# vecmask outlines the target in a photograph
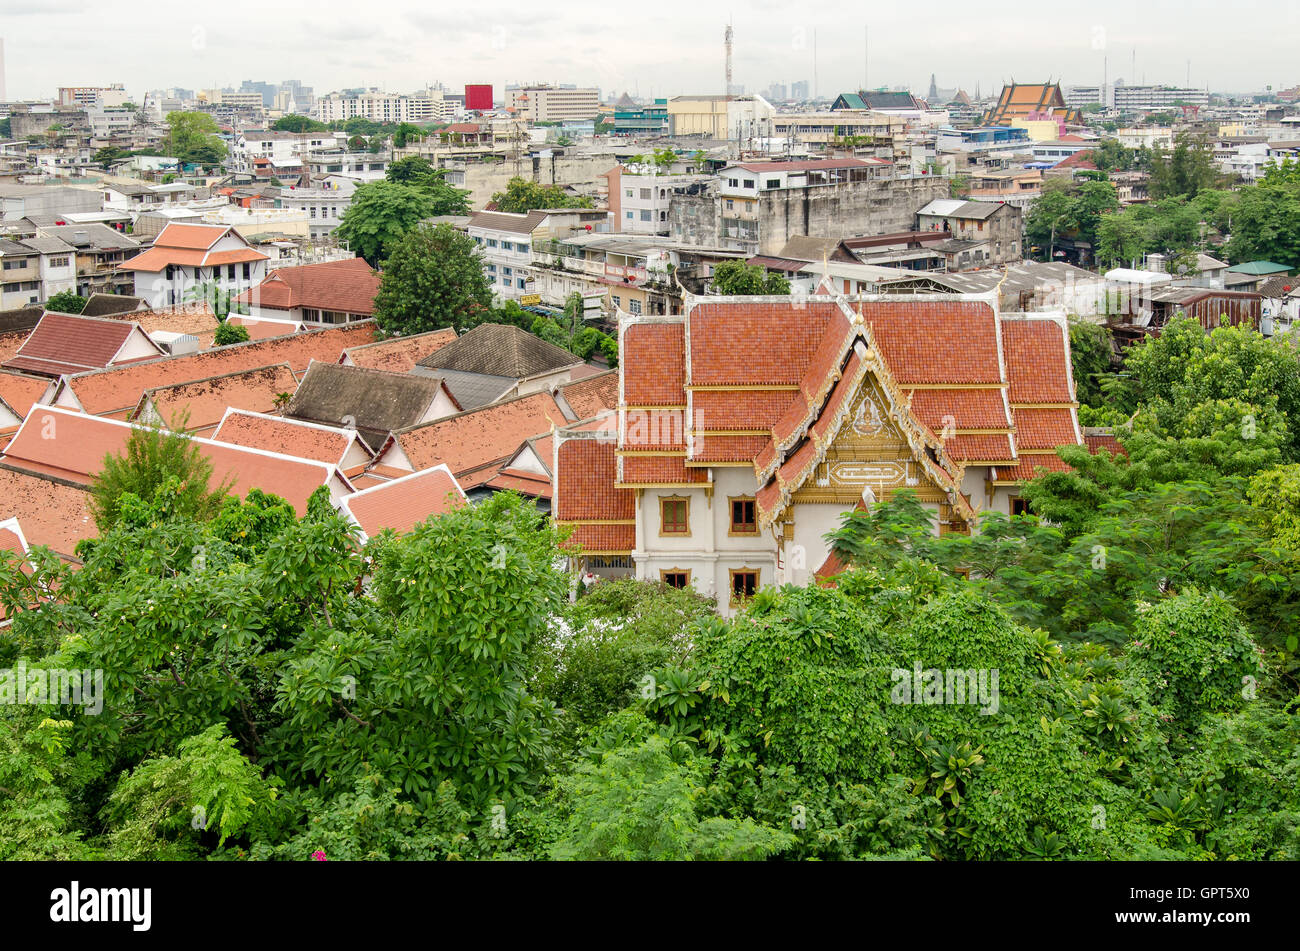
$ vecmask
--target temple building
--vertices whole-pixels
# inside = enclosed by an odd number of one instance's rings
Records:
[[[1015,120],[1025,121],[1054,119],[1063,124],[1082,124],[1082,111],[1068,105],[1058,83],[1030,84],[1018,84],[1014,82],[1004,86],[997,104],[986,114],[983,124],[987,126],[1011,126],[1016,124]]]
[[[1065,469],[1054,447],[1085,442],[1078,426],[1066,321],[1062,315],[999,314],[991,298],[956,295],[846,297],[826,294],[809,297],[695,297],[678,316],[621,317],[617,426],[558,429],[553,443],[555,483],[554,520],[573,530],[568,543],[586,571],[601,577],[630,576],[687,586],[716,599],[725,614],[763,585],[805,584],[836,569],[824,536],[839,526],[845,513],[910,488],[935,516],[936,532],[969,532],[981,511],[1022,512],[1018,488],[1040,468]]]

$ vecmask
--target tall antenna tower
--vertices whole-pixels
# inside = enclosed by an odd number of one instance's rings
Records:
[[[724,94],[728,102],[731,100],[732,79],[733,75],[732,68],[733,30],[730,21],[725,28],[724,38],[725,60],[725,81]]]

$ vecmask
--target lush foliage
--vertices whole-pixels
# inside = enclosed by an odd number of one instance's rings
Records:
[[[541,208],[592,208],[593,204],[590,198],[572,195],[558,185],[542,185],[516,176],[508,182],[505,191],[494,193],[491,199],[497,211],[516,213],[522,213]]]
[[[87,300],[69,289],[52,295],[45,303],[46,310],[70,314],[80,314],[86,305]]]
[[[208,113],[175,111],[167,114],[166,119],[168,130],[161,145],[164,154],[175,158],[183,165],[194,164],[206,167],[218,167],[226,153],[226,146],[219,137],[219,129],[214,119]]]
[[[214,335],[214,346],[224,346],[237,343],[246,342],[251,338],[246,327],[223,320],[218,326]]]
[[[393,253],[404,237],[418,227],[422,221],[439,213],[436,198],[423,188],[387,181],[365,183],[357,188],[336,232],[339,239],[374,267],[382,266]]]
[[[786,295],[790,293],[790,285],[785,276],[777,272],[770,272],[759,265],[749,265],[739,260],[721,262],[714,269],[711,285],[715,292],[724,295]]]
[[[382,273],[380,288],[375,299],[375,318],[383,333],[399,335],[412,334],[448,327],[463,329],[478,322],[478,315],[486,313],[491,306],[491,291],[482,267],[480,252],[471,238],[445,224],[436,226],[422,225],[411,230],[395,245]]]

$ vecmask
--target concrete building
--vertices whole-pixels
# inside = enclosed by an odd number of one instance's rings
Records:
[[[62,87],[58,88],[57,103],[62,106],[87,106],[98,105],[104,107],[120,107],[130,100],[122,83],[115,83],[108,87]]]
[[[228,171],[245,174],[254,174],[254,160],[260,158],[269,159],[272,169],[283,170],[297,168],[301,174],[306,156],[312,151],[337,148],[346,138],[340,133],[326,132],[297,133],[265,130],[248,130],[237,134],[230,148],[226,164]],[[277,174],[273,177],[285,177]]]
[[[74,290],[76,285],[76,266],[74,249],[60,239],[52,237],[35,237],[18,240],[0,239],[0,310],[9,310],[48,300],[52,296],[63,291]]]
[[[775,107],[760,96],[740,96],[692,95],[671,98],[667,102],[669,134],[676,137],[692,136],[715,140],[771,138],[774,134]]]
[[[318,100],[316,105],[319,121],[329,123],[358,117],[381,123],[408,123],[417,124],[448,120],[455,116],[455,105],[444,97],[440,90],[428,89],[412,95],[392,94],[373,90],[357,95],[332,94]]]
[[[669,209],[673,198],[701,191],[713,180],[713,176],[692,174],[659,174],[653,165],[627,166],[620,164],[605,174],[608,184],[608,206],[611,216],[611,230],[616,232],[665,235],[670,232]]]
[[[917,212],[932,200],[948,196],[949,180],[939,176],[897,177],[893,164],[884,160],[824,159],[810,161],[741,163],[720,169],[716,184],[699,194],[674,197],[669,210],[670,235],[682,243],[755,254],[776,254],[793,236],[842,237],[883,234],[911,230]]]
[[[1207,90],[1158,85],[1126,85],[1121,81],[1117,81],[1112,88],[1112,106],[1118,111],[1125,114],[1155,111],[1177,110],[1181,103],[1202,107],[1208,104],[1209,95]]]
[[[310,238],[315,239],[323,238],[335,231],[350,204],[357,185],[355,179],[335,178],[328,183],[328,187],[290,187],[282,189],[276,203],[278,208],[297,210],[308,217]]]
[[[550,122],[592,118],[600,112],[600,98],[598,89],[554,86],[550,85],[535,85],[531,86],[506,87],[506,106],[520,116],[532,122]]]
[[[610,215],[606,211],[591,209],[539,209],[523,214],[496,212],[479,212],[471,216],[465,230],[482,250],[484,271],[497,300],[519,300],[536,296],[535,279],[532,269],[537,242],[552,242],[576,232],[608,232]]]
[[[102,210],[101,196],[97,191],[67,186],[8,184],[0,184],[0,221],[29,217],[33,215],[54,215],[73,212],[93,212]]]
[[[992,202],[966,201],[945,198],[931,202],[917,212],[917,230],[948,231],[951,235],[950,242],[957,242],[960,247],[940,249],[951,252],[957,266],[949,270],[961,270],[1021,262],[1022,210],[1015,205]]]

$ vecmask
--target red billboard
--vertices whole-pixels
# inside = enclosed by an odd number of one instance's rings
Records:
[[[493,87],[489,84],[472,84],[465,86],[465,109],[472,111],[491,111],[493,107]]]

